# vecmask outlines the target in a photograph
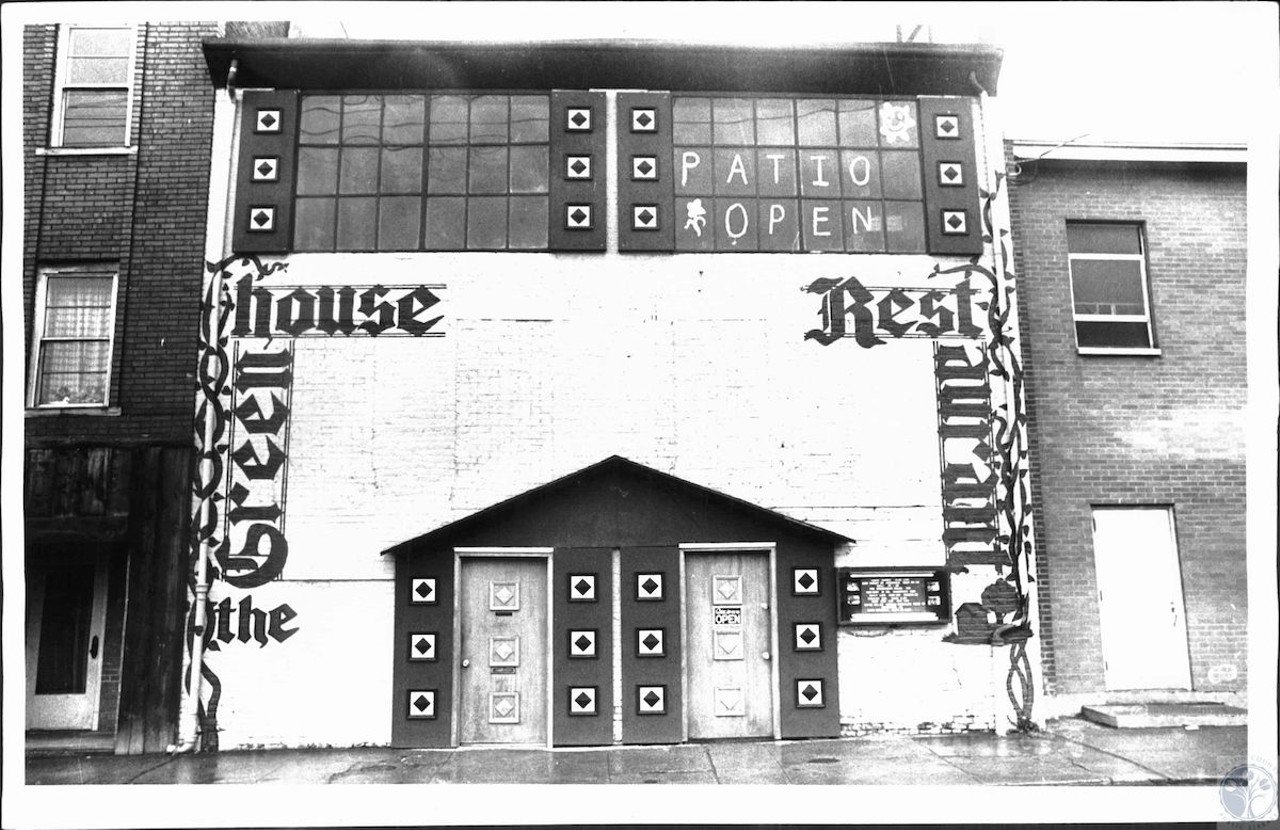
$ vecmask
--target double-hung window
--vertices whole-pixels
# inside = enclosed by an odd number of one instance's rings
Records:
[[[133,27],[63,26],[60,32],[52,145],[70,148],[127,146],[129,137],[130,104],[135,36]]]
[[[39,281],[33,340],[29,404],[34,407],[103,406],[108,403],[116,289],[116,270],[113,264],[42,269]]]
[[[1151,316],[1145,247],[1141,225],[1132,223],[1070,222],[1066,225],[1076,341],[1080,352],[1153,351],[1155,347]]]

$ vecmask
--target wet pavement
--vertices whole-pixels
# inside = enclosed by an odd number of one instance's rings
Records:
[[[26,761],[26,784],[397,784],[401,783],[528,784],[817,784],[1040,785],[1217,783],[1223,774],[1248,757],[1245,727],[1115,729],[1073,718],[1050,722],[1046,731],[1030,735],[880,736],[860,738],[571,749],[471,749],[412,750],[381,748],[236,751],[172,757],[89,754],[30,755]]]

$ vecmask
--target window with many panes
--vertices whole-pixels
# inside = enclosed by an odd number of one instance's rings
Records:
[[[675,97],[672,111],[676,205],[678,249],[696,247],[713,230],[719,242],[758,231],[760,250],[793,250],[908,253],[925,252],[926,246],[917,107],[915,101],[880,101],[868,99],[748,98]]]
[[[1078,348],[1083,351],[1098,349],[1136,349],[1149,350],[1155,347],[1151,318],[1145,247],[1141,225],[1133,223],[1070,222],[1066,225],[1074,320]]]
[[[360,94],[303,96],[301,106],[293,235],[294,251],[545,250],[547,246],[549,156],[549,97],[545,95]]]
[[[105,406],[108,401],[116,287],[115,266],[100,265],[42,269],[39,281],[33,338],[30,403],[34,407],[78,406]]]
[[[132,69],[135,38],[134,28],[129,27],[65,26],[60,30],[59,57],[56,75],[53,145],[64,147],[110,147],[128,145]]]

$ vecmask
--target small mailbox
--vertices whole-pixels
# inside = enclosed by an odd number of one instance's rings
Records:
[[[903,568],[899,569],[876,569],[838,568],[837,575],[838,620],[841,625],[930,624],[948,623],[950,618],[949,573],[944,570]]]

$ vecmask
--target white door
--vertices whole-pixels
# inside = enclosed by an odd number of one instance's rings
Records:
[[[106,611],[107,557],[85,553],[69,555],[50,551],[47,556],[27,559],[27,629],[26,633],[27,729],[95,730],[97,726]]]
[[[1172,512],[1162,508],[1100,508],[1093,510],[1094,550],[1106,688],[1110,690],[1149,689],[1190,689],[1190,672],[1180,569]]]

